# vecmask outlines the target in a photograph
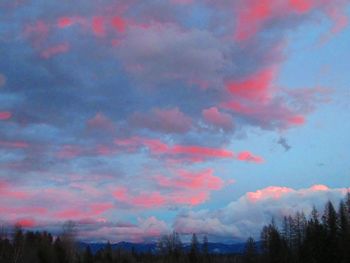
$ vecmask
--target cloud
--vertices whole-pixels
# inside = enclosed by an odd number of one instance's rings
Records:
[[[116,139],[115,144],[129,151],[136,151],[140,148],[145,147],[149,150],[151,154],[156,156],[173,159],[179,159],[183,161],[200,162],[209,159],[217,158],[230,159],[234,157],[234,153],[229,150],[218,148],[208,147],[193,145],[181,145],[179,144],[169,145],[162,141],[158,139],[145,138],[139,137],[133,137],[125,139]]]
[[[0,141],[0,146],[7,148],[20,148],[18,149],[23,148],[21,149],[25,148],[28,148],[29,146],[29,144],[25,142],[19,141]]]
[[[284,216],[296,213],[298,211],[304,211],[306,215],[310,214],[314,204],[322,214],[325,203],[329,200],[337,204],[345,195],[349,189],[343,188],[329,188],[324,185],[314,185],[309,188],[299,189],[295,189],[286,187],[272,186],[253,192],[248,192],[237,200],[230,203],[221,209],[210,211],[207,210],[182,212],[177,217],[174,223],[174,228],[176,232],[187,234],[191,233],[206,234],[212,236],[213,239],[244,241],[248,235],[258,238],[262,227],[270,222],[273,216],[278,224]]]
[[[131,191],[124,187],[118,187],[113,191],[113,195],[119,203],[130,208],[155,209],[161,207],[171,207],[179,205],[184,205],[195,206],[206,202],[210,197],[210,193],[213,191],[217,191],[221,189],[225,186],[225,182],[220,177],[213,175],[214,171],[211,169],[196,172],[184,170],[171,171],[168,175],[157,175],[153,177],[156,183],[154,187],[158,191],[149,191],[148,193],[144,192],[144,189],[138,189],[138,191]]]
[[[209,170],[202,171],[198,173],[188,172],[190,171],[179,170],[177,177],[170,178],[163,176],[156,176],[159,185],[163,187],[174,188],[186,189],[193,190],[218,190],[223,187],[224,183],[222,179],[213,175],[213,169],[207,169]]]
[[[99,112],[95,114],[96,115],[87,121],[87,125],[88,129],[93,130],[103,130],[107,132],[114,132],[116,128],[114,123],[113,122],[113,121],[106,117],[103,113]]]
[[[82,225],[78,228],[81,235],[81,240],[92,241],[96,241],[103,242],[107,241],[114,242],[126,241],[133,242],[140,242],[155,241],[161,236],[169,232],[169,227],[164,221],[160,220],[153,216],[146,218],[139,218],[137,224],[119,223],[102,222],[102,223],[95,222],[94,225]]]
[[[224,54],[225,47],[209,32],[196,29],[188,30],[183,30],[178,26],[174,24],[169,24],[153,23],[146,26],[136,25],[129,28],[128,33],[120,46],[118,51],[125,66],[128,71],[145,86],[156,86],[175,81],[182,81],[186,83],[198,83],[201,88],[205,88],[214,85],[220,85],[220,73],[226,64]]]
[[[48,59],[59,54],[65,53],[69,51],[70,47],[68,43],[62,43],[60,44],[59,44],[49,47],[41,52],[40,55],[42,57],[46,59]]]
[[[0,112],[0,121],[8,120],[12,117],[12,113],[7,111],[2,111],[4,112]]]
[[[229,114],[221,112],[215,107],[210,107],[212,108],[205,109],[202,111],[202,115],[205,120],[208,124],[212,125],[215,127],[220,128],[226,131],[232,131],[234,127],[232,116]]]
[[[282,137],[281,136],[277,142],[278,144],[282,146],[285,150],[286,151],[288,151],[292,148],[288,143],[286,139],[287,138]]]
[[[6,85],[6,83],[7,79],[6,79],[5,75],[4,75],[0,73],[0,88]]]
[[[204,204],[229,183],[220,174],[223,168],[239,161],[260,163],[265,159],[247,150],[236,154],[230,145],[249,131],[265,134],[266,130],[282,132],[308,124],[308,116],[322,104],[331,102],[331,91],[322,87],[279,87],[278,82],[280,70],[289,55],[289,37],[299,28],[310,25],[317,30],[321,20],[331,21],[329,36],[333,37],[346,27],[347,21],[344,12],[347,8],[347,1],[339,0],[291,1],[242,0],[168,1],[150,0],[145,4],[135,0],[75,1],[74,5],[66,1],[36,1],[35,6],[26,1],[1,1],[0,64],[0,139],[0,176],[8,185],[2,188],[0,204],[3,221],[33,220],[36,226],[57,226],[60,222],[51,222],[54,215],[63,220],[70,218],[80,221],[100,223],[96,229],[85,223],[86,238],[97,236],[101,238],[120,234],[120,239],[144,240],[148,234],[155,236],[166,229],[165,223],[155,218],[145,219],[134,225],[113,223],[127,218],[135,221],[136,212],[143,215],[175,208],[181,209]],[[193,212],[191,224],[183,225],[189,231],[194,227],[212,227],[209,232],[219,229],[217,233],[244,236],[239,227],[215,213]],[[280,192],[269,190],[259,190],[270,201]],[[251,205],[256,206],[265,201],[263,197]],[[161,231],[157,233],[153,225],[160,223]],[[257,199],[260,192],[251,195]]]
[[[237,157],[238,160],[243,161],[258,163],[263,163],[264,161],[264,159],[262,157],[254,155],[248,151],[242,151],[244,152],[240,152]]]
[[[192,122],[191,118],[187,116],[176,107],[171,109],[160,109],[156,108],[152,110],[148,113],[140,113],[138,112],[133,114],[130,121],[133,126],[141,128],[146,128],[150,130],[159,132],[164,133],[184,133],[189,132],[192,126]]]

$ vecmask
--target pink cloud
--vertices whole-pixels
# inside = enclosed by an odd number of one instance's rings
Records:
[[[29,24],[25,26],[24,32],[25,36],[29,37],[34,47],[38,48],[47,38],[50,32],[50,28],[49,24],[44,21],[40,20],[38,21],[37,21],[33,24]]]
[[[208,200],[209,196],[210,195],[206,192],[195,192],[193,193],[182,193],[174,195],[171,197],[171,201],[175,204],[184,205],[196,206],[201,204]]]
[[[261,28],[263,24],[272,14],[272,8],[273,2],[269,0],[248,0],[244,2],[244,5],[238,14],[236,30],[235,35],[235,39],[239,41],[247,40],[258,32]]]
[[[233,152],[223,149],[207,147],[197,146],[177,145],[175,145],[170,149],[169,154],[181,155],[182,154],[187,155],[191,155],[204,157],[217,158],[232,158],[233,156]]]
[[[62,220],[62,219],[66,220],[75,219],[75,220],[80,219],[95,218],[99,216],[109,210],[113,208],[115,206],[111,203],[106,202],[104,203],[99,203],[87,204],[86,206],[77,208],[69,208],[54,212],[54,216],[57,218]]]
[[[177,175],[171,178],[164,176],[157,176],[156,179],[159,185],[164,187],[175,188],[194,190],[218,190],[222,188],[224,184],[223,180],[219,177],[213,175],[214,172],[212,168],[198,172],[192,172],[184,170],[177,171]]]
[[[262,157],[254,155],[248,151],[242,151],[244,152],[240,152],[237,157],[238,160],[243,161],[258,163],[263,163],[264,161],[264,159]]]
[[[127,25],[125,20],[121,17],[119,16],[115,16],[117,17],[112,18],[111,24],[113,28],[114,28],[120,33],[121,33],[125,32],[126,28],[126,24]]]
[[[87,121],[87,127],[90,129],[101,129],[109,132],[113,132],[115,130],[115,126],[113,122],[113,121],[106,117],[103,113],[99,112],[98,111],[95,116]]]
[[[32,219],[21,219],[17,221],[16,222],[15,224],[20,226],[24,228],[31,228],[35,226],[36,224],[36,222]]]
[[[341,32],[348,26],[349,22],[349,18],[345,11],[339,7],[335,8],[334,6],[330,6],[325,11],[332,23],[333,24],[329,32],[325,33],[320,39],[320,44],[322,44],[326,43],[336,35]]]
[[[113,194],[116,199],[120,202],[126,204],[131,207],[135,208],[148,209],[154,209],[166,206],[173,205],[189,205],[193,206],[198,205],[208,200],[209,196],[208,192],[203,190],[199,191],[175,191],[164,193],[157,192],[134,194],[127,192],[120,192],[120,189],[117,189]]]
[[[297,12],[302,13],[306,13],[310,11],[314,4],[314,0],[289,0],[290,7]]]
[[[148,113],[135,113],[131,118],[131,124],[137,127],[150,129],[151,130],[166,133],[184,133],[188,132],[191,128],[192,122],[191,118],[186,115],[182,112],[177,108],[166,109],[162,109],[156,108]]]
[[[348,190],[347,188],[329,188],[322,186],[324,190],[318,191],[313,190],[314,186],[303,189],[293,189],[288,187],[278,186],[270,186],[263,189],[247,193],[236,200],[234,200],[224,207],[210,211],[206,210],[189,211],[178,215],[174,224],[174,230],[180,233],[202,233],[225,237],[229,236],[233,236],[238,239],[245,240],[247,236],[251,235],[255,238],[259,238],[262,227],[270,222],[272,217],[278,222],[282,222],[283,216],[293,215],[297,212],[303,211],[307,216],[311,213],[313,206],[317,207],[318,211],[322,211],[326,202],[330,200],[335,204],[342,200]]]
[[[233,121],[231,115],[228,115],[230,114],[220,112],[216,107],[212,107],[208,109],[204,109],[202,112],[202,115],[206,122],[216,127],[221,128],[225,130],[232,130],[233,128]]]
[[[141,193],[136,195],[131,194],[126,188],[122,187],[118,187],[113,193],[113,195],[117,200],[121,202],[129,205],[133,207],[150,208],[156,208],[162,206],[166,204],[166,197],[162,195],[158,192],[145,193]]]
[[[231,96],[227,98],[227,102],[223,102],[219,105],[225,109],[230,110],[238,115],[238,117],[264,128],[289,128],[289,127],[302,125],[306,122],[304,115],[311,111],[314,103],[320,101],[320,97],[326,95],[324,89],[302,89],[302,91],[286,91],[273,86],[273,82],[277,70],[268,68],[258,72],[241,81],[228,82],[226,88]]]
[[[321,185],[315,185],[310,188],[311,191],[326,191],[330,190],[329,187],[325,186],[327,185],[323,185],[319,184]]]
[[[8,120],[12,117],[12,113],[7,111],[3,111],[5,112],[0,112],[0,121],[4,120]]]
[[[259,190],[255,192],[248,192],[246,195],[249,201],[251,202],[255,202],[266,199],[271,199],[269,198],[275,199],[279,199],[284,195],[294,191],[293,189],[287,187],[269,186],[269,187]]]
[[[122,201],[124,202],[128,200],[128,192],[127,188],[122,187],[118,187],[113,193],[113,195],[117,200]]]
[[[108,145],[109,146],[103,145],[97,145],[96,148],[95,152],[97,155],[104,156],[108,156],[116,154],[119,151],[115,149],[114,149]]]
[[[50,47],[44,50],[40,53],[40,56],[46,59],[48,59],[56,55],[65,53],[69,51],[70,47],[71,46],[67,43],[62,43]]]
[[[61,220],[64,219],[64,220],[71,219],[78,219],[86,217],[86,213],[82,211],[78,210],[80,209],[72,208],[74,209],[66,209],[62,211],[57,212],[54,214],[55,218],[57,218]]]
[[[222,108],[230,110],[238,114],[238,116],[246,118],[256,125],[265,128],[281,128],[285,129],[293,126],[297,126],[301,125],[305,123],[305,117],[299,113],[285,105],[286,103],[284,100],[274,99],[267,103],[249,103],[251,102],[242,103],[236,100],[229,102],[225,102],[221,104]],[[309,110],[308,108],[306,114]]]
[[[163,206],[166,202],[166,198],[159,193],[158,192],[154,192],[152,193],[143,193],[139,195],[132,197],[129,201],[130,204],[134,206],[139,206],[145,208],[153,208]]]
[[[0,181],[0,197],[7,199],[11,199],[22,200],[27,199],[30,197],[30,193],[29,193],[25,191],[19,190],[15,187],[5,182]]]
[[[169,156],[175,158],[185,158],[190,157],[186,160],[198,161],[208,158],[233,158],[234,156],[233,152],[231,151],[219,148],[206,147],[193,145],[183,145],[177,144],[173,145],[169,145],[165,143],[158,139],[151,139],[139,137],[133,137],[125,139],[116,139],[115,144],[125,148],[126,149],[131,151],[135,151],[142,147],[147,147],[150,151],[151,154],[158,155],[162,155]]]
[[[169,146],[161,141],[157,139],[149,139],[143,138],[142,140],[142,144],[143,144],[149,148],[152,154],[163,154],[169,151]]]
[[[63,159],[69,159],[77,157],[81,154],[82,154],[83,151],[81,147],[74,145],[64,145],[56,154],[57,157]]]
[[[221,178],[214,175],[213,169],[209,169],[196,172],[181,170],[177,170],[170,176],[159,175],[153,177],[157,184],[159,191],[151,191],[147,194],[143,192],[139,193],[129,191],[126,187],[117,187],[111,194],[120,202],[134,208],[149,209],[177,205],[189,205],[193,206],[198,205],[208,200],[210,196],[210,192],[220,190],[224,186],[224,182]]]
[[[236,6],[237,11],[236,27],[234,35],[235,40],[240,41],[247,41],[268,26],[270,21],[274,19],[283,19],[286,17],[294,14],[305,15],[311,14],[315,10],[319,10],[327,15],[331,19],[333,20],[335,25],[331,31],[338,31],[338,32],[344,28],[348,22],[347,21],[347,15],[341,15],[343,8],[347,1],[339,0],[340,1],[330,0],[289,0],[281,1],[259,0],[248,0],[239,2],[239,6]],[[329,10],[334,10],[330,12]]]
[[[19,141],[0,141],[0,146],[1,146],[9,148],[28,148],[29,146],[29,144],[25,142]]]
[[[232,95],[240,97],[249,100],[262,102],[267,100],[270,98],[269,89],[273,80],[275,76],[275,69],[265,69],[251,76],[247,79],[241,81],[229,82],[226,87]]]
[[[70,26],[74,24],[74,20],[72,18],[68,17],[62,17],[60,18],[59,18],[57,22],[57,26],[60,28],[65,28]]]
[[[94,34],[98,37],[102,37],[106,35],[105,23],[105,19],[102,17],[94,17],[92,20],[92,29]]]
[[[287,122],[290,124],[295,125],[303,125],[305,122],[305,117],[300,115],[293,115],[295,116],[291,116],[287,118]]]

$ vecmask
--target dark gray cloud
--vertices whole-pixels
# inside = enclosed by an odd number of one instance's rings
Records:
[[[283,147],[286,152],[290,150],[290,149],[293,147],[289,145],[286,138],[282,137],[281,136],[277,142],[277,143]]]

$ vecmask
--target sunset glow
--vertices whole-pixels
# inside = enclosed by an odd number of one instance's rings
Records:
[[[57,231],[67,219],[76,221],[79,239],[86,241],[150,241],[174,230],[183,235],[196,232],[208,234],[213,240],[227,242],[246,240],[249,235],[258,236],[261,227],[273,216],[278,218],[301,209],[310,212],[313,206],[322,207],[327,200],[339,201],[350,188],[350,113],[350,55],[349,0],[168,0],[160,1],[122,0],[80,1],[6,1],[0,2],[0,226],[21,225],[24,229]]]

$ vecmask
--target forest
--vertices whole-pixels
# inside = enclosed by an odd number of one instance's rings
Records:
[[[179,234],[175,232],[161,237],[157,244],[157,251],[150,251],[146,253],[139,253],[133,250],[129,251],[118,249],[113,249],[110,243],[95,253],[92,252],[89,246],[83,249],[77,245],[73,223],[69,222],[65,224],[61,235],[56,236],[44,231],[39,232],[25,231],[19,226],[15,226],[13,230],[8,232],[4,230],[0,232],[0,263],[133,263],[140,262],[149,263],[154,262],[165,263],[182,262],[195,263],[199,262],[210,263],[222,262],[245,263],[350,263],[350,192],[342,199],[337,207],[329,200],[321,214],[314,206],[310,215],[306,215],[301,211],[285,217],[278,224],[274,219],[261,230],[260,240],[255,241],[251,236],[247,239],[243,253],[229,254],[210,253],[208,247],[208,238],[204,235],[203,240],[199,241],[195,232],[192,237],[189,249],[185,250]]]

